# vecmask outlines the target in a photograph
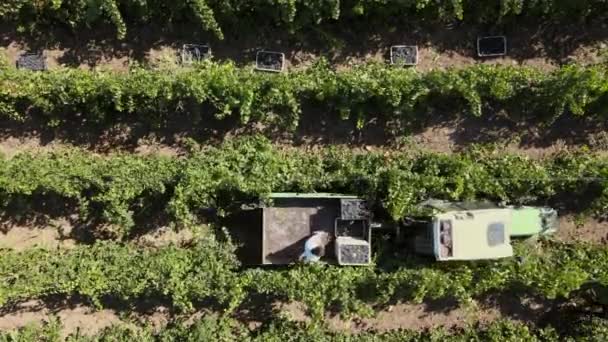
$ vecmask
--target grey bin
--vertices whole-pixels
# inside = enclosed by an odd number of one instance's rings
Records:
[[[181,64],[188,65],[194,62],[198,62],[212,58],[211,57],[211,49],[208,45],[204,44],[184,44],[182,48],[181,55]]]
[[[284,53],[269,51],[258,51],[256,55],[256,64],[255,68],[256,70],[272,72],[282,72],[284,68],[285,57]]]
[[[362,239],[358,239],[350,236],[338,236],[335,241],[335,254],[339,265],[368,265],[371,261],[371,252],[370,243]]]
[[[16,67],[19,69],[26,69],[36,71],[44,71],[48,69],[45,53],[41,52],[36,53],[24,53],[20,55],[16,63]]]
[[[394,45],[390,47],[390,61],[392,65],[411,66],[417,65],[418,61],[418,49],[417,45]]]
[[[479,57],[493,57],[502,56],[506,55],[507,51],[507,40],[505,36],[499,35],[501,36],[485,36],[477,38],[477,53]]]
[[[367,201],[362,199],[340,199],[341,219],[344,220],[354,220],[369,219],[371,214],[369,209],[367,205]]]
[[[368,219],[346,219],[336,218],[335,222],[334,231],[335,240],[334,245],[336,259],[339,265],[368,265],[371,261],[371,232]]]

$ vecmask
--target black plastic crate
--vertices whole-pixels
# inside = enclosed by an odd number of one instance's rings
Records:
[[[396,65],[406,65],[404,66],[412,65],[416,65],[418,62],[418,49],[416,45],[395,45],[390,47],[390,58],[391,64]]]
[[[370,211],[366,200],[358,199],[341,199],[340,203],[341,205],[341,216],[340,216],[342,220],[353,220],[370,219]]]
[[[336,244],[338,247],[336,252],[339,265],[368,265],[371,261],[371,251],[370,244],[364,240],[354,239],[349,237],[347,238],[339,238]]]
[[[36,53],[24,53],[20,55],[16,63],[17,68],[22,69],[26,69],[36,71],[43,71],[48,69],[45,53],[38,52]]]
[[[199,62],[211,58],[211,50],[209,46],[204,44],[184,44],[181,53],[181,60],[182,64],[190,64],[194,62]]]
[[[279,72],[283,71],[284,67],[285,56],[284,53],[268,51],[259,51],[256,55],[256,68],[257,70],[273,72]]]
[[[479,57],[487,57],[502,56],[506,55],[507,49],[507,41],[505,36],[486,36],[482,37],[477,37],[477,52]]]

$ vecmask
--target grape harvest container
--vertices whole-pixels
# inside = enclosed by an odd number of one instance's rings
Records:
[[[184,44],[182,48],[181,55],[181,62],[186,65],[190,64],[194,62],[199,62],[211,58],[211,49],[208,45],[204,44]]]
[[[36,52],[34,53],[24,53],[20,55],[16,63],[17,68],[22,69],[27,69],[35,71],[44,71],[48,69],[45,52]]]
[[[482,37],[477,37],[477,53],[479,57],[493,57],[502,56],[506,55],[507,49],[507,40],[505,36],[486,36]]]
[[[285,57],[284,53],[269,51],[258,51],[256,55],[256,64],[255,68],[260,71],[277,72],[282,72],[284,68]]]
[[[416,45],[395,45],[390,47],[390,60],[391,64],[396,65],[410,66],[417,65],[418,61],[418,49]]]

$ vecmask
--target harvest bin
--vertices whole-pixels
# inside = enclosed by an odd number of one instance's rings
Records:
[[[256,68],[257,70],[273,72],[279,72],[283,71],[284,67],[284,63],[285,55],[279,52],[265,51],[258,51],[256,55]]]
[[[335,254],[339,265],[368,265],[371,261],[371,232],[368,220],[364,219],[337,218],[335,222]]]
[[[418,62],[418,49],[416,45],[395,45],[390,47],[390,58],[391,64],[396,65],[416,65]]]
[[[359,252],[364,244],[369,245],[371,236],[369,232],[369,213],[366,202],[354,196],[325,193],[274,193],[269,196],[270,201],[261,202],[255,208],[243,210],[231,216],[230,222],[226,225],[231,235],[240,247],[237,252],[242,262],[249,265],[266,264],[283,265],[298,262],[303,252],[306,241],[317,231],[325,231],[331,238],[325,249],[325,254],[321,260],[332,264],[343,260],[352,264],[360,264],[361,260],[370,263],[369,246],[366,253]],[[345,246],[343,257],[335,254],[336,250]],[[348,215],[347,219],[342,219],[343,212]],[[357,256],[351,256],[355,251]],[[348,237],[353,239],[343,239]]]
[[[477,52],[479,57],[484,57],[503,56],[506,54],[507,46],[506,36],[485,36],[483,37],[477,37]]]
[[[211,50],[209,46],[204,44],[184,44],[181,53],[181,60],[182,64],[190,64],[193,62],[199,62],[211,58]]]
[[[43,52],[37,52],[35,53],[25,53],[21,54],[16,63],[17,68],[22,69],[27,69],[35,71],[42,71],[47,70],[47,66],[46,57]]]

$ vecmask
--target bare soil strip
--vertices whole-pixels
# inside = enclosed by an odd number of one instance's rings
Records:
[[[455,303],[439,302],[427,302],[419,304],[400,303],[378,312],[375,317],[366,318],[343,319],[338,316],[327,315],[326,321],[329,327],[336,331],[348,331],[354,333],[370,330],[383,331],[398,329],[423,330],[441,327],[460,327],[478,322],[487,323],[503,318],[526,323],[536,323],[548,313],[551,306],[549,302],[545,303],[533,298],[525,298],[521,301],[506,301],[503,297],[502,302],[480,302],[477,307],[469,308],[458,307]],[[207,314],[209,311],[201,310],[191,314],[176,316],[163,306],[153,307],[144,312],[131,312],[126,317],[123,312],[112,309],[97,310],[85,304],[68,302],[49,304],[39,300],[31,300],[0,312],[0,330],[12,330],[31,324],[38,324],[56,317],[60,319],[64,327],[62,333],[66,336],[79,330],[88,335],[92,335],[111,325],[128,323],[149,324],[156,329],[160,329],[173,319],[178,318],[191,322]],[[308,321],[309,319],[302,305],[298,303],[274,303],[275,315],[284,315],[295,321]],[[236,317],[240,319],[252,329],[259,327],[262,322],[256,316],[242,315],[237,312]]]
[[[47,54],[49,69],[62,66],[85,68],[97,67],[115,70],[125,70],[134,62],[159,66],[175,64],[179,51],[184,43],[201,43],[210,44],[214,60],[233,60],[240,65],[253,65],[257,50],[279,51],[285,53],[287,69],[305,67],[321,56],[328,58],[337,68],[347,68],[354,64],[369,61],[389,62],[391,45],[418,45],[418,69],[424,71],[441,68],[460,67],[478,63],[528,65],[548,70],[565,63],[593,64],[604,61],[608,35],[605,23],[600,21],[586,23],[558,24],[518,21],[506,26],[498,25],[493,28],[494,34],[506,35],[507,39],[507,57],[479,59],[476,49],[476,38],[488,34],[486,27],[461,25],[453,29],[447,29],[442,25],[413,22],[393,27],[365,26],[364,32],[352,32],[354,27],[342,32],[330,28],[318,27],[315,31],[295,37],[280,29],[228,33],[222,42],[210,37],[193,36],[193,32],[167,34],[164,30],[147,25],[139,29],[134,27],[129,30],[129,35],[125,41],[114,40],[112,30],[102,27],[90,32],[70,32],[59,27],[36,37],[26,37],[16,32],[14,27],[0,27],[0,47],[4,48],[11,62],[15,62],[20,54],[26,51],[42,50]]]
[[[5,225],[0,233],[0,249],[4,248],[19,251],[25,250],[31,248],[43,248],[47,249],[66,248],[71,248],[83,242],[72,234],[73,227],[66,220],[60,219],[56,219],[52,221],[53,226],[41,227],[37,227],[18,225]],[[133,242],[138,245],[148,247],[163,247],[171,244],[176,245],[183,245],[189,243],[193,238],[199,234],[205,234],[204,231],[195,232],[189,229],[182,229],[177,231],[169,227],[159,227],[159,228],[145,233],[135,238]]]
[[[186,154],[193,142],[203,145],[214,145],[220,143],[227,138],[251,133],[264,134],[279,145],[299,147],[305,149],[341,145],[369,151],[412,150],[420,150],[434,152],[451,153],[463,150],[474,144],[496,144],[503,151],[523,154],[536,158],[551,155],[559,152],[584,148],[588,151],[604,154],[608,149],[608,135],[603,124],[598,123],[591,129],[583,122],[572,122],[566,119],[548,128],[516,127],[489,122],[487,118],[456,120],[439,124],[432,123],[428,126],[404,132],[389,133],[383,128],[372,125],[359,133],[346,123],[341,127],[328,127],[308,126],[304,123],[295,133],[277,135],[259,130],[235,129],[205,136],[194,131],[184,132],[144,132],[132,133],[128,127],[121,127],[122,133],[112,130],[85,142],[59,132],[50,137],[41,132],[17,129],[0,132],[0,155],[11,157],[21,152],[50,151],[67,147],[83,148],[94,153],[105,154],[115,152],[125,152],[144,155],[180,156]]]

